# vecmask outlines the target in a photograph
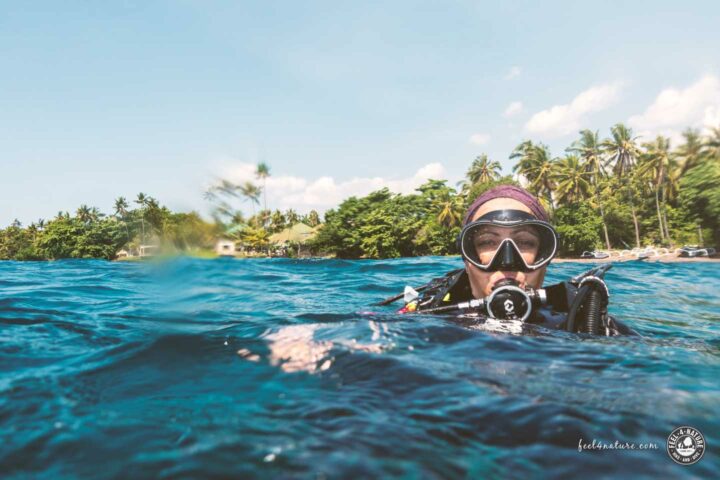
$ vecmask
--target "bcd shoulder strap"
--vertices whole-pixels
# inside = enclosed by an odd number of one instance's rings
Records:
[[[418,299],[417,310],[422,310],[464,301],[471,299],[472,295],[466,270],[463,268],[449,272],[445,276],[432,280],[428,289],[424,290],[422,296]]]

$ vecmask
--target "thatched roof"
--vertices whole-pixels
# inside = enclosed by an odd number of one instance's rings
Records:
[[[269,239],[270,243],[277,244],[283,244],[287,242],[298,243],[302,244],[313,238],[317,232],[317,227],[313,228],[303,223],[298,223],[270,236]]]

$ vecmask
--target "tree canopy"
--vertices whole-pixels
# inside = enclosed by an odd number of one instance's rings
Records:
[[[651,244],[670,247],[686,244],[720,245],[720,127],[704,132],[686,129],[682,143],[674,147],[668,138],[641,139],[622,123],[612,126],[604,139],[598,131],[582,130],[561,156],[555,158],[545,143],[524,140],[510,154],[513,175],[502,175],[501,163],[481,153],[471,162],[459,192],[442,179],[430,179],[409,194],[398,194],[383,188],[362,197],[350,197],[324,214],[324,223],[317,211],[269,210],[264,193],[270,167],[260,162],[255,172],[263,187],[248,180],[238,184],[222,178],[205,192],[205,199],[213,205],[213,223],[207,222],[196,213],[173,213],[146,193],[139,193],[131,203],[124,197],[116,198],[113,213],[107,216],[91,205],[81,204],[74,213],[60,212],[51,220],[40,219],[24,228],[17,220],[0,232],[0,259],[30,260],[68,258],[113,258],[121,247],[131,249],[150,241],[181,250],[211,246],[218,237],[230,237],[258,250],[267,249],[269,236],[301,222],[319,231],[310,245],[315,253],[347,258],[384,258],[421,255],[443,255],[455,253],[455,242],[466,208],[478,195],[498,184],[520,184],[539,197],[562,235],[561,255],[573,255],[602,246],[621,248]],[[238,206],[249,201],[253,214],[247,218]],[[256,211],[262,195],[264,208]]]

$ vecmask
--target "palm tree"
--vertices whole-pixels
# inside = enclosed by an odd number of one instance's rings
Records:
[[[516,160],[517,162],[513,167],[513,172],[525,177],[528,183],[532,183],[529,177],[533,161],[533,151],[535,147],[531,141],[527,140],[518,145],[508,157],[512,160]]]
[[[32,239],[33,243],[35,240],[38,232],[38,228],[36,224],[33,222],[27,227],[27,231],[30,235]]]
[[[287,209],[284,215],[288,226],[292,226],[299,222],[299,217],[296,211],[292,209]]]
[[[276,209],[271,216],[271,230],[274,232],[278,232],[282,230],[285,226],[286,219],[282,212]]]
[[[130,241],[129,232],[126,220],[125,220],[128,213],[129,204],[125,198],[121,196],[116,199],[114,204],[115,214],[118,218],[122,221],[126,231],[126,243]]]
[[[263,227],[264,228],[269,225],[271,216],[271,212],[268,210],[263,209],[258,212],[257,216],[259,217],[260,221],[260,222]]]
[[[230,215],[231,224],[235,225],[241,225],[245,223],[245,219],[242,212],[238,210],[234,212]]]
[[[129,208],[129,205],[124,197],[121,196],[116,199],[114,205],[115,215],[123,219],[127,214],[127,208]]]
[[[214,191],[223,195],[230,197],[239,197],[238,191],[242,194],[241,186],[227,180],[222,179],[217,185],[213,187]]]
[[[90,207],[84,204],[77,209],[76,214],[77,218],[82,222],[88,224],[92,219],[92,215]]]
[[[256,173],[256,178],[263,180],[263,194],[264,210],[267,210],[266,185],[266,180],[270,175],[270,169],[268,165],[264,162],[260,162],[257,166]]]
[[[321,223],[319,215],[317,211],[313,209],[309,213],[307,218],[308,224],[309,226],[314,227],[315,227]]]
[[[554,170],[554,178],[557,185],[556,189],[558,197],[558,202],[573,203],[583,200],[590,190],[590,182],[591,174],[576,155],[569,155],[555,163]]]
[[[604,161],[600,147],[599,136],[597,131],[593,132],[587,129],[580,131],[581,138],[573,143],[567,151],[578,154],[583,161],[585,169],[590,173],[596,202],[597,202],[600,212],[604,235],[607,249],[611,249],[603,202],[601,198],[599,184],[601,180],[605,176]]]
[[[157,199],[156,199],[152,197],[148,197],[146,204],[149,210],[155,210],[160,209],[160,205]]]
[[[603,151],[608,157],[608,162],[612,167],[615,174],[622,182],[628,194],[635,231],[636,241],[636,246],[640,248],[640,237],[639,224],[633,198],[632,188],[628,188],[633,178],[633,172],[636,161],[640,153],[636,143],[637,137],[633,137],[632,130],[620,122],[611,128],[611,138],[605,140],[600,144]]]
[[[210,187],[209,189],[203,192],[203,199],[210,202],[213,202],[217,200],[217,195],[215,189],[214,191],[214,187]]]
[[[681,160],[681,167],[680,176],[684,175],[685,172],[699,163],[707,152],[707,146],[703,140],[698,130],[689,128],[683,132],[684,143],[677,148],[676,152],[677,158]]]
[[[637,137],[633,137],[632,130],[620,122],[611,128],[611,134],[612,138],[606,139],[602,142],[601,146],[608,155],[608,161],[612,166],[614,173],[619,177],[624,177],[629,175],[632,171],[639,155],[640,151],[636,143]]]
[[[253,217],[255,214],[255,204],[259,205],[259,198],[263,189],[250,182],[251,181],[247,181],[242,185],[235,187],[240,190],[241,195],[251,202],[253,210]]]
[[[475,158],[467,172],[466,177],[469,181],[471,187],[478,183],[483,184],[500,178],[501,164],[496,161],[490,161],[486,154],[481,154]]]
[[[137,196],[134,202],[140,206],[141,219],[142,231],[141,243],[145,243],[145,231],[144,218],[145,208],[147,204],[148,198],[145,194],[141,192]]]
[[[226,202],[222,201],[214,207],[213,215],[217,216],[216,221],[220,215],[231,219],[231,223],[235,224],[238,223],[244,223],[242,222],[235,222],[235,217],[239,214],[241,218],[242,216],[241,212],[236,212],[231,205]]]
[[[518,163],[513,167],[513,171],[524,177],[529,184],[527,189],[539,196],[543,196],[547,199],[553,211],[555,207],[552,193],[554,189],[553,178],[553,161],[550,154],[549,148],[543,144],[534,145],[531,141],[526,141],[517,146],[510,156],[511,159],[518,159]]]
[[[242,235],[242,241],[246,244],[250,245],[252,248],[260,250],[268,245],[269,234],[264,228],[260,227],[255,227],[249,226],[243,230]]]
[[[101,218],[105,216],[97,207],[92,207],[90,210],[90,216],[91,222],[96,222],[100,220]]]
[[[148,218],[148,223],[150,228],[151,236],[157,233],[163,234],[165,226],[170,227],[163,222],[163,215],[162,211],[163,209],[156,198],[148,196],[146,203],[146,209],[145,214]]]
[[[212,214],[217,223],[222,223],[222,217],[228,218],[232,224],[238,224],[244,221],[237,222],[233,219],[238,215],[243,216],[239,211],[235,211],[231,205],[224,198],[237,198],[241,193],[241,187],[229,181],[223,179],[216,184],[208,188],[203,194],[203,199],[214,204]]]
[[[462,219],[462,213],[463,201],[461,196],[448,196],[442,200],[437,204],[440,209],[437,219],[438,223],[448,228],[451,228],[459,225]]]
[[[706,152],[710,157],[715,159],[720,160],[720,127],[716,127],[711,129],[710,133],[705,141]]]
[[[647,152],[641,156],[641,161],[638,167],[638,173],[641,177],[650,179],[654,184],[656,207],[659,227],[661,235],[661,239],[670,241],[669,229],[663,220],[664,216],[663,214],[666,195],[665,183],[667,182],[667,176],[671,166],[670,141],[668,138],[659,135],[654,142],[643,144]]]
[[[715,158],[720,161],[720,128],[711,129],[710,134],[707,138],[703,138],[698,130],[689,128],[683,132],[685,142],[676,149],[675,156],[680,162],[679,168],[674,168],[669,170],[667,178],[667,195],[669,200],[674,200],[678,194],[680,179],[687,171],[701,163],[706,158]],[[700,242],[702,245],[702,227],[700,223],[697,224]]]

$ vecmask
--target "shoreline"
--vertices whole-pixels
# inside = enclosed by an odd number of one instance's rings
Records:
[[[578,263],[591,264],[614,263],[639,262],[646,263],[720,263],[720,257],[682,257],[671,255],[666,255],[662,256],[650,257],[641,260],[634,257],[611,257],[600,259],[574,258],[568,257],[557,257],[553,259],[551,263]],[[338,257],[328,256],[306,257],[300,258],[275,256],[271,257],[265,256],[224,256],[194,255],[190,254],[188,255],[178,255],[192,258],[213,260],[221,258],[244,259],[292,258],[296,260],[302,260],[307,258],[320,259],[334,259]],[[160,260],[175,257],[173,256],[155,256],[141,258],[137,257],[123,258],[110,260],[114,262],[138,262]],[[346,259],[349,260],[389,260],[387,259],[377,259],[360,258],[356,259]],[[416,257],[398,257],[401,258],[424,258],[421,256]],[[448,255],[445,257],[457,257],[460,255]]]
[[[618,263],[631,262],[654,263],[720,263],[720,258],[716,257],[683,257],[668,255],[663,256],[651,257],[640,260],[633,257],[617,258],[619,257],[611,257],[600,259],[572,258],[556,258],[551,261],[554,263],[566,263],[570,262],[595,264],[600,263]]]

